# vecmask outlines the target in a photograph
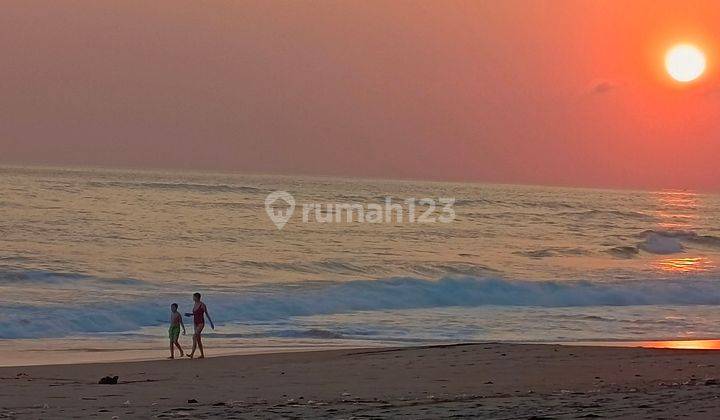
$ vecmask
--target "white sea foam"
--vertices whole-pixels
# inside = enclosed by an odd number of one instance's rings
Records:
[[[650,233],[643,242],[638,245],[638,248],[649,253],[665,255],[679,253],[683,252],[685,248],[682,243],[679,237],[675,236],[668,236],[656,233]]]
[[[213,315],[218,323],[273,321],[306,316],[341,314],[363,311],[375,311],[454,307],[502,306],[511,307],[579,307],[647,305],[720,305],[720,289],[714,279],[691,278],[680,280],[645,280],[602,282],[578,281],[512,281],[492,278],[455,277],[434,281],[412,278],[399,278],[315,284],[301,289],[290,287],[273,287],[265,291],[248,294],[207,293],[207,301]],[[5,308],[0,330],[0,338],[21,338],[63,336],[86,333],[132,331],[143,327],[163,324],[167,315],[167,307],[171,300],[178,300],[178,294],[127,303],[109,301],[95,304],[76,306],[48,305],[14,305]]]

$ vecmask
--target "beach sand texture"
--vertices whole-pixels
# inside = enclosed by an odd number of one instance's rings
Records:
[[[720,354],[715,351],[511,344],[468,344],[413,348],[335,350],[292,353],[215,357],[202,360],[163,360],[121,363],[11,367],[0,369],[0,418],[368,418],[408,416],[412,418],[588,418],[592,417],[655,418],[709,418],[720,409]],[[97,380],[107,375],[120,377],[118,385],[100,385]]]

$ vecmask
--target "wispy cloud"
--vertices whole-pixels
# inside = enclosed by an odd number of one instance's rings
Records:
[[[612,81],[606,80],[597,80],[592,83],[590,87],[586,93],[593,95],[599,95],[606,94],[619,88],[621,86],[617,83]]]

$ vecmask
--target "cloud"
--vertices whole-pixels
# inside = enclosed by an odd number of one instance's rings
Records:
[[[593,82],[590,88],[587,93],[593,95],[600,95],[608,93],[619,88],[619,84],[608,80],[598,80]]]

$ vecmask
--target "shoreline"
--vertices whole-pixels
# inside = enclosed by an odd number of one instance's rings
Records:
[[[232,343],[219,344],[209,341],[208,350],[208,358],[235,356],[264,355],[342,350],[402,348],[407,349],[431,348],[438,346],[471,345],[557,345],[575,347],[644,348],[663,349],[706,350],[720,350],[720,339],[671,339],[669,340],[611,340],[557,341],[542,342],[530,341],[494,341],[422,343],[407,345],[367,341],[342,340],[320,343],[312,340],[302,341],[277,340],[272,342],[250,342],[243,345]],[[17,340],[0,340],[0,351],[3,355],[0,365],[0,369],[15,367],[125,363],[132,362],[152,362],[167,360],[169,353],[167,348],[162,348],[157,345],[158,340],[134,342],[132,346],[120,347],[109,347],[106,341],[95,341],[90,345],[84,340],[81,348],[73,341],[74,347],[68,347],[69,340],[58,339],[48,346],[48,341],[28,339],[27,344],[18,350],[10,342],[17,343]]]
[[[202,360],[168,360],[13,367],[0,368],[0,415],[15,418],[65,418],[98,415],[105,418],[190,417],[337,418],[355,416],[434,418],[465,416],[488,418],[526,417],[659,416],[684,415],[701,418],[720,407],[716,394],[720,389],[720,354],[712,350],[660,349],[629,347],[577,346],[550,344],[461,343],[418,347],[362,348],[209,357]],[[98,385],[100,377],[119,375],[118,385]]]
[[[107,364],[137,362],[152,362],[168,360],[169,349],[158,345],[159,340],[122,342],[100,339],[81,341],[58,339],[54,340],[31,340],[21,343],[0,340],[0,353],[4,354],[0,361],[0,369],[4,368],[34,366],[79,365],[103,363]],[[276,354],[319,351],[326,351],[342,349],[354,349],[360,347],[375,348],[386,347],[377,344],[344,342],[330,343],[322,343],[303,341],[274,341],[254,342],[250,339],[248,344],[224,343],[206,342],[206,352],[209,358],[263,354]]]

